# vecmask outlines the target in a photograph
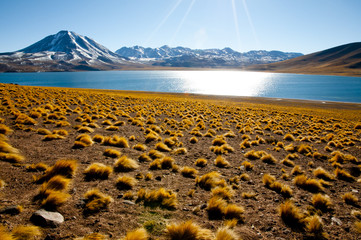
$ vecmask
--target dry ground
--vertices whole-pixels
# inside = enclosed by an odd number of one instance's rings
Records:
[[[0,84],[0,132],[0,179],[5,183],[0,192],[1,209],[11,206],[21,206],[23,210],[13,214],[0,213],[0,224],[9,232],[19,225],[30,225],[30,215],[43,206],[59,211],[65,218],[65,222],[57,228],[41,228],[41,234],[34,239],[73,239],[97,232],[110,239],[121,239],[129,231],[145,227],[151,239],[176,239],[166,230],[167,226],[189,220],[215,234],[220,227],[226,226],[241,239],[360,239],[360,199],[346,200],[343,194],[350,193],[356,198],[360,198],[361,146],[361,108],[360,104],[326,103],[306,101],[203,96],[197,95],[172,94],[29,87]],[[35,181],[48,173],[50,167],[60,160],[76,160],[77,168],[75,173],[64,177],[68,182],[64,188],[54,194],[65,194],[64,200],[49,206],[45,202],[33,200],[39,193],[42,183]],[[88,212],[84,193],[95,188],[112,199],[97,211]],[[111,175],[102,179],[87,179],[84,172],[92,163],[100,163],[110,167]],[[150,190],[166,189],[164,196],[146,203],[140,189]],[[120,176],[130,176],[137,180],[127,189],[122,189],[116,184]],[[128,169],[116,167],[115,162],[123,156],[133,159],[136,164]],[[213,171],[221,174],[208,189],[201,177]],[[279,207],[291,201],[299,215],[289,210],[291,217],[281,215]],[[330,201],[328,208],[323,208],[311,201],[319,193]],[[120,156],[112,157],[104,155],[107,148],[120,151]],[[320,166],[330,174],[329,179],[314,172]],[[153,155],[155,148],[164,154],[144,160],[140,155]],[[123,138],[118,145],[106,138],[116,135]],[[208,163],[202,167],[195,165],[196,159],[204,158]],[[45,170],[31,164],[45,163],[49,168]],[[266,173],[275,177],[268,182],[264,179]],[[189,239],[213,239],[205,235]],[[16,149],[3,150],[6,143]],[[133,149],[136,144],[141,144],[145,149]],[[230,205],[236,208],[233,214],[229,214]],[[149,172],[152,178],[144,179]],[[54,135],[56,130],[66,130]],[[217,158],[221,164],[217,166],[215,162]],[[306,176],[307,182],[299,180]],[[78,137],[83,133],[83,140]],[[193,168],[187,172],[187,167]]]

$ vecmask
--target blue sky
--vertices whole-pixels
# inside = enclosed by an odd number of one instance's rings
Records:
[[[355,0],[101,0],[64,0],[60,1],[42,0],[0,0],[0,52],[14,51],[25,47],[49,35],[54,34],[61,30],[70,30],[82,35],[88,36],[113,51],[125,46],[141,45],[147,47],[159,47],[163,45],[188,47],[193,48],[220,48],[229,47],[242,52],[253,50],[275,50],[301,52],[305,54],[352,42],[357,42],[361,41],[360,25],[361,21],[361,0]]]

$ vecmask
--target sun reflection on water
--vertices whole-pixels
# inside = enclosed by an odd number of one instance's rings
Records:
[[[179,86],[183,92],[194,93],[218,95],[248,96],[261,96],[264,91],[270,88],[272,73],[251,72],[241,71],[218,71],[178,71],[174,73],[176,78],[182,80],[183,86]]]

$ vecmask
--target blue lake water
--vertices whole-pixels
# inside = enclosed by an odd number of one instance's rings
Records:
[[[21,85],[81,88],[123,90],[188,93],[195,93],[215,95],[247,96],[280,98],[301,99],[327,101],[331,101],[354,102],[361,103],[361,77],[353,77],[310,75],[252,72],[234,71],[102,71],[98,72],[61,72],[39,73],[0,73],[0,83],[16,83]]]

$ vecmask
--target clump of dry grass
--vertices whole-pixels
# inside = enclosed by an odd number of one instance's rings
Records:
[[[14,131],[12,130],[7,126],[3,124],[0,124],[0,134],[8,135]]]
[[[265,154],[267,155],[263,155],[260,159],[261,161],[269,164],[276,164],[277,162],[277,160],[270,154]]]
[[[304,214],[301,213],[300,209],[295,206],[290,200],[288,200],[281,204],[279,209],[280,215],[284,223],[292,228],[300,229],[304,229],[306,223]]]
[[[255,199],[256,201],[257,197],[257,194],[253,192],[242,192],[241,196],[243,197],[241,198],[248,199]]]
[[[283,139],[287,141],[295,141],[295,139],[293,135],[289,133],[285,134]]]
[[[320,194],[318,193],[319,194],[314,194],[312,197],[312,202],[311,202],[313,206],[317,209],[319,209],[323,212],[327,212],[327,211],[331,210],[332,205],[333,205],[331,200],[329,196]]]
[[[198,173],[198,171],[196,169],[186,166],[182,168],[181,171],[182,176],[189,178],[195,178]]]
[[[41,202],[41,207],[47,210],[53,211],[56,210],[68,200],[69,197],[70,199],[70,195],[66,193],[58,191],[47,190],[47,195]]]
[[[225,187],[226,185],[226,183],[224,179],[222,179],[220,173],[216,172],[211,172],[199,177],[197,177],[196,180],[196,184],[202,188],[206,190],[210,190],[218,186],[221,187]]]
[[[295,177],[293,183],[294,181],[295,185],[308,191],[313,192],[322,192],[324,191],[324,187],[322,185],[319,180],[315,179],[311,179],[302,174]]]
[[[206,166],[207,164],[207,160],[203,158],[200,158],[196,160],[195,165],[199,167],[203,167],[202,168]]]
[[[355,179],[351,174],[344,170],[337,167],[334,171],[335,176],[339,179],[342,180],[350,182],[354,182],[355,180]]]
[[[240,239],[238,235],[235,231],[228,227],[222,227],[217,230],[215,240],[238,240]]]
[[[223,168],[227,168],[231,166],[229,162],[223,157],[220,155],[218,156],[217,156],[214,162],[214,164],[218,167]]]
[[[24,161],[25,157],[19,154],[15,153],[6,153],[0,152],[0,161],[2,161],[12,163],[20,163]]]
[[[169,152],[173,150],[170,148],[165,144],[161,142],[160,142],[155,145],[155,149],[162,152]]]
[[[253,164],[247,161],[245,161],[240,164],[243,166],[244,166],[244,168],[248,171],[252,170],[254,166]]]
[[[199,226],[191,221],[175,224],[174,223],[167,226],[166,233],[170,240],[209,240],[213,238],[212,234],[210,230],[204,229]]]
[[[76,141],[74,143],[73,148],[82,148],[90,146],[94,143],[91,137],[87,134],[82,134],[76,137]]]
[[[301,166],[300,165],[296,165],[296,167],[295,165],[291,172],[291,175],[300,175],[304,173],[304,171],[303,171]]]
[[[131,189],[135,186],[137,182],[136,179],[130,176],[125,175],[123,176],[118,177],[117,182],[116,180],[116,185],[119,190],[127,190]]]
[[[249,158],[247,159],[254,160],[259,159],[263,156],[267,154],[267,153],[263,151],[259,151],[252,150],[248,151],[248,152],[244,154],[244,157]]]
[[[120,157],[119,159],[115,161],[114,166],[114,170],[116,171],[123,172],[127,172],[132,171],[138,168],[140,168],[139,167],[138,163],[134,160],[124,155],[125,156]]]
[[[240,206],[238,206],[234,204],[229,204],[223,199],[217,196],[213,196],[208,202],[206,210],[207,210],[208,215],[209,219],[222,219],[223,217],[227,219],[236,219],[243,222],[244,218],[243,214],[244,212],[244,208]]]
[[[112,135],[114,136],[105,137],[103,141],[103,145],[110,146],[118,147],[123,148],[129,148],[129,144],[127,139],[124,137],[120,137],[116,135]]]
[[[111,197],[102,193],[97,189],[91,189],[84,194],[85,201],[84,212],[88,214],[93,213],[95,213],[107,208],[108,208],[109,204],[114,200]]]
[[[328,181],[331,181],[335,179],[333,175],[321,167],[316,168],[313,172],[314,176],[321,179]]]
[[[31,240],[41,236],[42,234],[40,228],[36,226],[26,226],[20,225],[15,227],[14,227],[11,232],[12,238],[14,240]],[[2,238],[1,238],[2,240],[7,240]],[[0,236],[1,237],[1,234]]]
[[[94,163],[89,166],[89,167],[85,169],[84,173],[87,180],[100,179],[108,179],[109,176],[113,171],[112,167],[104,165],[105,164],[99,163]]]
[[[105,149],[104,153],[104,157],[105,156],[113,158],[116,158],[121,156],[121,152],[117,150],[113,149]]]
[[[350,192],[346,193],[343,195],[342,196],[343,201],[347,204],[355,206],[358,206],[358,201],[359,199],[354,195]]]
[[[216,187],[211,190],[212,194],[212,197],[216,197],[221,198],[225,200],[230,200],[233,196],[234,195],[234,191],[229,187]]]
[[[138,151],[145,151],[147,148],[147,146],[143,144],[137,143],[139,144],[134,145],[133,148],[134,149]]]
[[[306,223],[306,227],[307,231],[313,235],[315,239],[328,239],[328,236],[325,232],[324,234],[323,225],[320,217],[316,215],[314,215],[309,217],[308,217],[305,219]]]
[[[77,164],[76,160],[58,160],[52,167],[48,168],[42,176],[36,177],[35,182],[40,183],[47,181],[53,177],[57,175],[59,175],[63,176],[67,178],[71,178],[73,177],[75,173],[77,168]]]
[[[93,140],[93,141],[99,143],[103,143],[103,142],[105,138],[104,136],[98,134],[94,135]]]
[[[125,237],[120,240],[145,240],[149,239],[149,236],[147,232],[144,228],[138,228],[138,229],[128,232],[127,233]]]
[[[173,192],[171,190],[167,190],[163,188],[159,188],[158,190],[153,190],[149,191],[144,189],[140,189],[137,194],[138,198],[137,197],[137,202],[144,202],[145,207],[146,206],[153,207],[160,207],[172,210],[176,209],[178,205],[177,195]]]
[[[286,198],[290,198],[292,196],[293,192],[291,188],[287,185],[283,184],[280,182],[276,181],[276,178],[273,176],[269,174],[264,174],[263,178],[262,176],[262,181],[265,186],[270,189],[280,194]]]
[[[173,150],[173,154],[178,155],[182,155],[187,153],[187,149],[184,147],[179,147],[181,148],[177,148]]]

